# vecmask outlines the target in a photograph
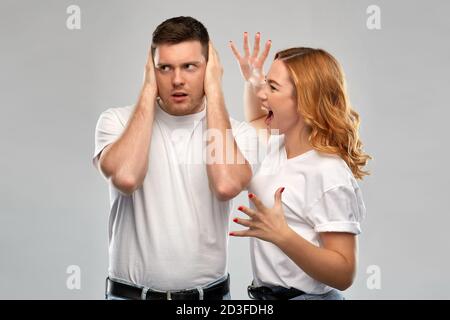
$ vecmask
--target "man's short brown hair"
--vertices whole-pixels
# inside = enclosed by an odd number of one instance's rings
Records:
[[[206,60],[208,60],[208,51],[209,35],[207,30],[201,22],[189,16],[181,16],[179,17],[174,17],[166,20],[159,25],[157,27],[153,33],[152,42],[152,52],[153,57],[157,46],[161,44],[177,44],[186,41],[194,41],[196,40],[200,42],[202,46],[202,52]]]

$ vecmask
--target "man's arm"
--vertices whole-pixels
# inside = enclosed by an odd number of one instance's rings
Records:
[[[141,186],[148,170],[148,160],[154,116],[155,101],[157,94],[157,89],[154,71],[152,56],[150,52],[146,67],[145,81],[138,101],[123,133],[119,139],[105,148],[100,154],[99,163],[100,170],[106,178],[111,179],[112,184],[123,193],[130,195]]]
[[[208,105],[206,113],[209,144],[213,142],[215,147],[214,154],[214,161],[210,158],[207,159],[207,174],[214,192],[219,200],[225,201],[233,198],[239,194],[249,183],[252,175],[251,167],[242,155],[232,134],[231,125],[228,113],[226,109],[221,84],[222,69],[217,54],[211,43],[209,45],[209,56],[205,79],[205,94],[207,99]],[[216,141],[209,141],[213,134]],[[209,151],[208,157],[212,156]]]

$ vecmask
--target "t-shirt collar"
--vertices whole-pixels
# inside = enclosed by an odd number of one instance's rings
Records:
[[[203,105],[204,103],[203,109],[199,112],[191,114],[179,116],[172,115],[163,110],[160,105],[158,100],[156,101],[155,116],[158,119],[160,119],[169,124],[179,125],[183,125],[195,123],[201,121],[206,115],[206,99],[204,99]]]

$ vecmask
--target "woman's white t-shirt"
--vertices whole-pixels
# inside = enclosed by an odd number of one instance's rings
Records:
[[[285,187],[282,197],[282,203],[288,225],[297,233],[308,241],[317,246],[321,246],[320,232],[346,232],[356,234],[360,234],[360,223],[365,214],[365,209],[360,188],[347,164],[340,157],[322,153],[312,150],[295,157],[287,159],[284,143],[284,135],[272,135],[268,142],[266,155],[260,164],[247,190],[258,196],[266,207],[272,207],[274,203],[274,193],[280,187]],[[255,238],[250,238],[251,259],[255,286],[267,285],[272,286],[294,287],[307,293],[320,294],[329,292],[332,288],[312,278],[294,263],[288,256],[272,243]]]

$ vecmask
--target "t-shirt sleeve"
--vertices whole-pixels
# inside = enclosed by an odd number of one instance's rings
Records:
[[[355,234],[361,233],[360,223],[365,218],[365,206],[362,197],[361,191],[358,186],[346,185],[342,185],[330,189],[324,192],[321,197],[306,209],[306,217],[313,226],[316,232],[347,232]]]
[[[98,156],[105,147],[110,144],[116,141],[124,130],[124,125],[120,121],[118,117],[111,108],[103,112],[100,116],[97,122],[95,130],[95,147],[93,157],[93,164],[97,169],[98,163]]]

